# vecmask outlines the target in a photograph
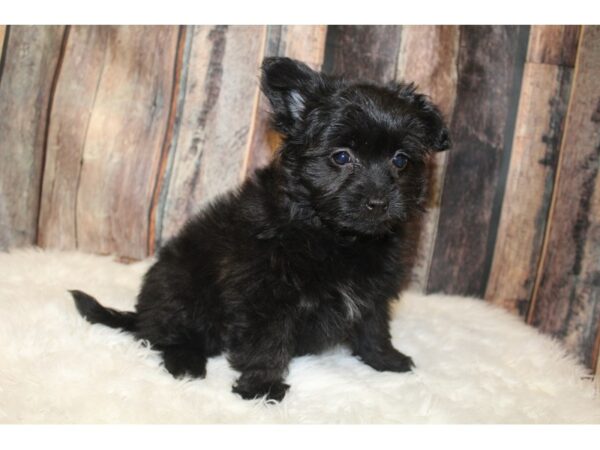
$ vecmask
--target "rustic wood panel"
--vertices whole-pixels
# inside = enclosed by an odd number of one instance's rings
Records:
[[[341,26],[333,25],[328,27],[325,55],[323,70],[328,73],[345,76],[352,78],[366,79],[383,82],[391,81],[395,78],[397,71],[396,67],[398,58],[402,27],[393,25],[385,26]]]
[[[600,199],[600,104],[600,30],[600,26],[583,26],[573,83],[573,88],[558,165],[558,173],[550,213],[550,220],[543,251],[541,264],[528,321],[545,332],[560,338],[569,349],[578,355],[588,367],[592,368],[600,321]]]
[[[59,62],[65,26],[11,26],[6,33],[6,39],[2,58],[3,68],[0,79],[0,249],[34,244],[36,239],[41,179],[44,161],[44,151],[48,106],[51,96],[56,69]]]
[[[527,61],[533,63],[549,64],[559,66],[574,67],[576,58],[581,26],[546,25],[544,26],[532,26],[531,30]]]
[[[60,77],[58,78],[50,117],[38,228],[38,245],[48,248],[77,249],[77,223],[76,219],[77,197],[86,137],[107,52],[111,31],[108,27],[73,26],[70,30],[62,63]]]
[[[450,123],[455,101],[457,81],[457,61],[459,45],[459,26],[402,26],[401,45],[398,59],[396,79],[417,83],[419,90],[429,95],[440,108],[447,122]],[[433,166],[428,209],[423,222],[423,230],[413,275],[413,289],[424,290],[428,278],[437,227],[443,182],[448,152],[432,154]]]
[[[7,27],[4,25],[0,25],[0,60],[1,60],[3,53],[4,41]],[[1,71],[1,66],[0,68],[0,73]]]
[[[443,291],[448,293],[483,296],[492,254],[503,189],[503,176],[507,168],[512,132],[526,51],[529,27],[507,26],[463,26],[460,31],[460,45],[458,61],[458,85],[451,130],[455,145],[448,155],[448,162],[442,196],[438,228],[427,288],[429,292]]]
[[[170,106],[178,31],[178,27],[74,27],[65,58],[64,70],[59,78],[50,127],[47,175],[44,185],[44,195],[48,202],[43,209],[40,224],[43,245],[53,247],[77,247],[83,250],[99,253],[116,253],[123,257],[137,259],[147,255],[148,221],[155,179],[157,174]],[[75,180],[64,181],[65,176]],[[67,231],[68,237],[61,236]]]
[[[595,377],[598,387],[598,394],[600,394],[600,329],[596,334],[596,341],[594,345],[592,364],[592,369],[596,377]]]
[[[285,56],[300,60],[304,62],[316,70],[320,70],[323,61],[325,49],[325,40],[327,32],[327,26],[308,26],[290,25],[288,26],[268,26],[265,44],[264,56]],[[280,144],[280,138],[277,133],[269,129],[268,119],[270,107],[264,95],[259,95],[251,131],[251,142],[242,171],[244,176],[251,173],[259,167],[266,165],[271,159],[273,153]]]
[[[174,80],[167,128],[163,142],[159,168],[155,183],[149,217],[148,250],[148,254],[151,255],[155,253],[159,234],[157,230],[160,209],[163,204],[163,200],[166,193],[165,184],[168,180],[166,175],[172,161],[171,158],[176,140],[176,134],[179,129],[184,102],[182,100],[184,92],[183,89],[187,80],[186,72],[183,70],[189,61],[189,56],[191,48],[191,40],[193,27],[183,25],[179,27],[179,33],[176,58],[174,72]]]
[[[597,353],[597,362],[595,372],[596,392],[597,395],[600,394],[600,358]]]
[[[327,26],[311,26],[290,25],[282,27],[282,33],[279,45],[278,56],[286,56],[301,60],[316,70],[320,69],[322,65],[325,51],[325,46],[327,31]]]
[[[524,73],[510,164],[492,266],[485,298],[523,316],[527,314],[541,252],[554,183],[556,168],[572,80],[572,67],[566,64],[574,64],[579,26],[532,26],[527,61]]]
[[[157,245],[178,231],[185,221],[211,199],[239,183],[249,143],[249,133],[255,108],[259,68],[264,52],[266,27],[258,26],[199,26],[190,31],[185,72],[185,83],[181,88],[181,116],[175,133],[156,214]]]

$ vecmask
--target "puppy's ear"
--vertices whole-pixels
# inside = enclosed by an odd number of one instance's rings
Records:
[[[451,148],[452,144],[449,131],[437,106],[431,102],[428,96],[416,92],[416,86],[412,83],[407,84],[403,83],[398,84],[394,83],[392,87],[400,98],[409,102],[415,108],[417,113],[425,125],[427,138],[427,146],[435,151],[442,151]]]
[[[452,148],[452,142],[450,138],[449,131],[447,127],[443,126],[438,134],[436,139],[431,147],[436,151],[443,151]]]
[[[272,105],[272,125],[278,131],[288,135],[297,123],[301,121],[314,101],[316,95],[323,90],[325,82],[323,76],[299,61],[283,57],[268,57],[263,60],[262,68],[261,89]]]

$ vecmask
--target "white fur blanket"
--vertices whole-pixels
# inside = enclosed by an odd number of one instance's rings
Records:
[[[554,342],[507,313],[478,300],[456,297],[406,293],[398,305],[391,327],[395,347],[412,356],[418,368],[411,374],[379,373],[358,361],[343,348],[333,349],[326,354],[293,359],[287,380],[291,388],[282,404],[272,405],[260,400],[245,401],[230,392],[236,375],[222,356],[209,361],[206,380],[175,380],[161,367],[159,355],[125,333],[85,322],[77,313],[66,290],[75,288],[87,291],[108,306],[131,310],[147,262],[123,266],[110,258],[84,254],[21,250],[0,254],[0,423],[301,423],[580,423],[600,423],[600,401],[588,374]]]

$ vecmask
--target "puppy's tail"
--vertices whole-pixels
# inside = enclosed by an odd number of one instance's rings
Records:
[[[137,314],[133,312],[123,312],[105,307],[98,303],[95,298],[79,290],[69,290],[74,299],[76,307],[79,312],[85,319],[91,323],[99,323],[114,328],[119,328],[131,332],[136,331],[136,324]]]

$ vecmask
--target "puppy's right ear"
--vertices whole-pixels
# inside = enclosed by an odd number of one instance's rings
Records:
[[[262,66],[261,89],[268,99],[272,107],[272,126],[278,131],[284,134],[289,135],[296,124],[302,121],[308,111],[314,103],[319,92],[324,89],[324,79],[321,74],[312,70],[306,65],[298,61],[284,57],[268,57],[263,60]]]

